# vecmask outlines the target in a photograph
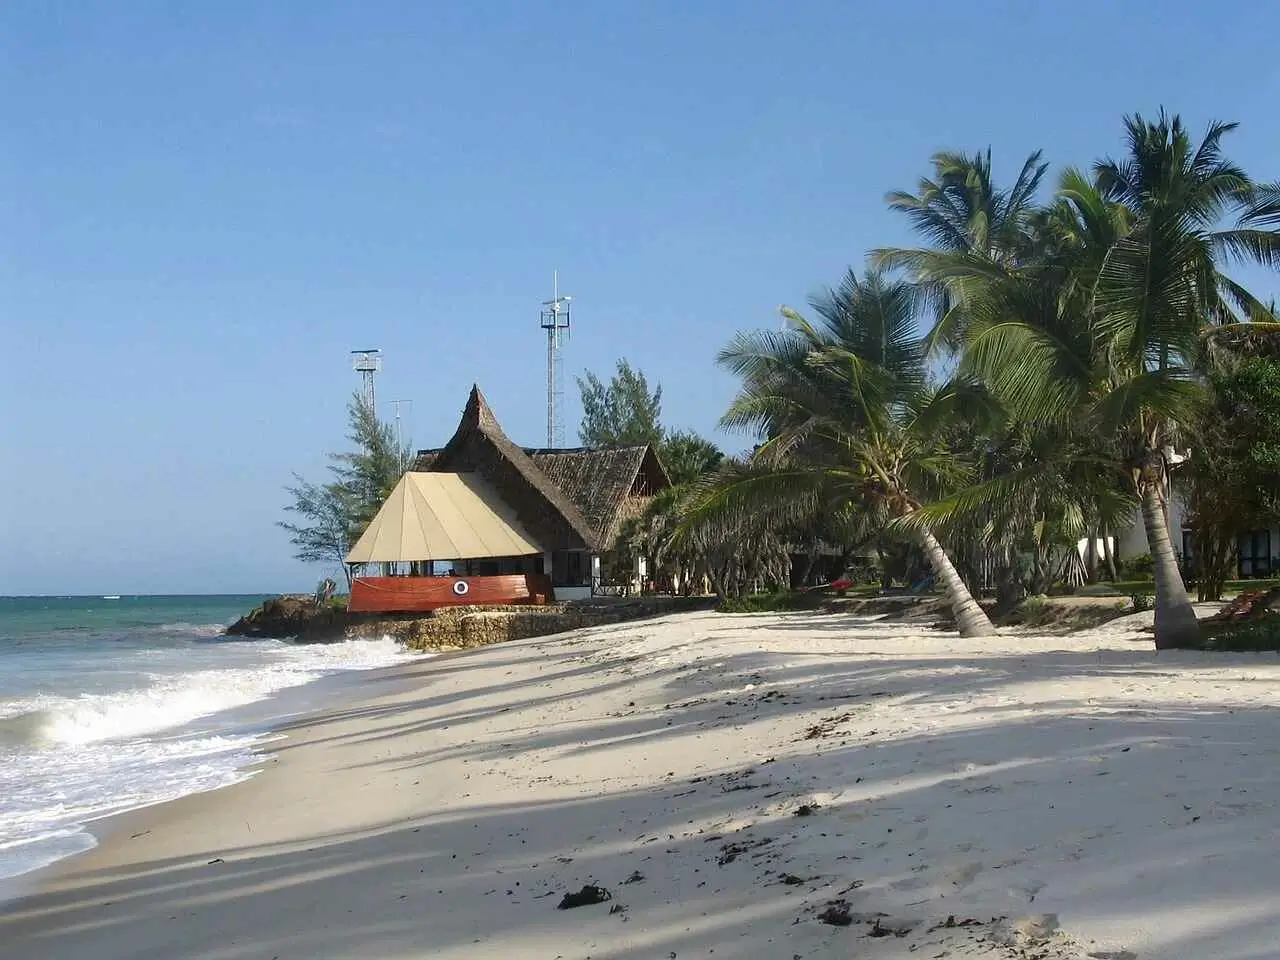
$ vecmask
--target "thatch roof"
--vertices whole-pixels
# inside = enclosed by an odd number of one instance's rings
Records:
[[[581,512],[534,464],[526,454],[506,436],[478,387],[473,386],[457,430],[444,449],[421,452],[415,470],[442,472],[478,472],[497,490],[502,499],[513,507],[526,528],[551,549],[597,549],[594,531]]]
[[[543,521],[556,514],[561,520],[557,548],[606,550],[612,546],[625,513],[624,507],[634,493],[651,494],[670,485],[667,475],[651,446],[645,445],[614,449],[562,448],[550,449],[517,447],[505,434],[477,386],[473,388],[457,431],[445,447],[419,451],[414,469],[418,471],[486,470],[506,500],[520,508],[511,492],[515,476],[542,504]],[[536,526],[527,509],[520,514],[533,531]],[[579,544],[564,543],[566,533]],[[505,490],[499,477],[508,474]]]
[[[642,472],[653,488],[644,492],[651,493],[670,485],[665,472],[652,448],[648,444],[611,449],[567,448],[526,450],[534,464],[576,504],[593,527],[599,543],[612,545],[624,516],[624,506],[631,495]]]

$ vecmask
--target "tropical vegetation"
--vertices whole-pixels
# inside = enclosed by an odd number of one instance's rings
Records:
[[[348,403],[349,440],[355,449],[329,455],[329,481],[320,483],[312,482],[295,473],[295,485],[286,488],[293,501],[284,508],[298,519],[278,523],[288,533],[295,550],[295,558],[304,562],[339,566],[350,585],[350,570],[345,561],[345,557],[412,462],[410,443],[398,441],[393,427],[380,419],[362,394],[356,393]]]
[[[1280,503],[1280,322],[1275,307],[1241,280],[1237,267],[1280,267],[1280,184],[1254,180],[1223,151],[1234,124],[1214,123],[1198,138],[1175,115],[1125,117],[1121,154],[1052,173],[1038,151],[1025,158],[1009,186],[999,184],[990,152],[936,154],[929,175],[886,199],[916,235],[915,243],[871,250],[865,263],[810,299],[810,315],[784,307],[782,330],[740,332],[716,359],[737,385],[720,427],[744,437],[747,450],[733,457],[690,430],[669,430],[662,424],[662,389],[623,358],[607,381],[588,371],[579,381],[583,411],[579,440],[591,448],[653,444],[673,483],[624,523],[612,561],[628,571],[643,557],[657,587],[685,593],[710,589],[739,609],[788,603],[779,591],[826,581],[879,581],[881,588],[941,590],[963,635],[984,636],[995,630],[982,599],[1005,609],[1064,584],[1148,575],[1153,596],[1156,647],[1198,646],[1204,639],[1186,587],[1193,579],[1202,600],[1222,596],[1238,532],[1275,522]],[[298,521],[284,523],[301,560],[339,562],[409,463],[409,451],[357,396],[349,411],[354,452],[332,455],[330,481],[289,487]],[[1137,522],[1144,528],[1149,554],[1116,559],[1115,534]],[[1173,498],[1185,505],[1193,550],[1181,557],[1169,533]]]
[[[1172,492],[1185,490],[1206,572],[1201,595],[1220,592],[1233,531],[1276,514],[1268,492],[1280,474],[1280,383],[1271,359],[1240,360],[1240,343],[1266,342],[1276,329],[1276,311],[1231,273],[1240,264],[1280,265],[1280,186],[1256,181],[1227,157],[1222,144],[1235,125],[1216,123],[1195,139],[1177,116],[1126,117],[1123,154],[1062,171],[1050,190],[1048,164],[1032,153],[1008,188],[997,184],[990,153],[935,155],[932,175],[887,197],[919,236],[919,244],[872,250],[867,272],[850,271],[837,287],[813,297],[814,321],[786,308],[784,330],[739,334],[718,359],[740,384],[721,426],[752,437],[754,452],[684,486],[674,533],[663,534],[669,555],[691,567],[717,532],[769,531],[766,554],[816,539],[840,550],[922,556],[946,595],[962,633],[982,636],[993,629],[974,593],[991,589],[1004,601],[1106,572],[1115,578],[1112,537],[1138,513],[1150,548],[1157,647],[1194,646],[1202,640],[1179,558],[1168,531]]]

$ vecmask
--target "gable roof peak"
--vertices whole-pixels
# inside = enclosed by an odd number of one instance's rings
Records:
[[[534,463],[532,459],[505,434],[492,410],[477,385],[473,384],[457,430],[446,446],[431,458],[427,469],[435,471],[448,471],[461,450],[477,437],[484,438],[521,477],[524,483],[533,488],[562,518],[588,548],[596,547],[594,531],[579,509]]]
[[[459,429],[465,428],[478,429],[485,433],[496,432],[502,435],[502,430],[492,410],[477,384],[473,384],[463,414]]]

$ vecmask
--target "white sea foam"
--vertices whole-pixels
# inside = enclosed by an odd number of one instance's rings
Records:
[[[225,625],[215,623],[205,624],[198,624],[183,622],[175,622],[158,625],[154,627],[143,629],[153,631],[160,634],[170,634],[210,638],[222,635],[226,629]]]
[[[5,742],[4,730],[10,731],[10,743],[17,739],[32,741],[38,745],[86,744],[155,733],[262,699],[282,689],[301,685],[335,672],[378,668],[405,660],[408,656],[390,639],[321,645],[263,644],[265,664],[235,668],[210,668],[187,673],[153,675],[150,686],[115,693],[62,697],[36,696],[0,705],[0,747]]]
[[[0,704],[0,878],[16,876],[93,845],[82,825],[95,818],[230,784],[248,775],[255,758],[256,737],[219,729],[218,715],[330,674],[387,666],[410,658],[391,639],[382,640],[304,646],[263,640],[242,644],[200,644],[208,649],[193,658],[190,647],[172,651],[167,659],[155,651],[146,651],[143,685],[113,692],[71,696],[37,695]],[[184,623],[181,630],[194,641],[202,635],[198,627]],[[197,669],[175,673],[176,666],[189,664]],[[182,729],[207,718],[196,731]]]

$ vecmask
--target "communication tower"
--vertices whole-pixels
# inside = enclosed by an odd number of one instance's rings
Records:
[[[564,446],[563,399],[563,368],[562,345],[568,338],[570,331],[570,308],[571,296],[558,294],[558,272],[553,272],[553,298],[543,302],[540,317],[540,326],[547,334],[547,447],[553,448]]]
[[[380,349],[351,350],[354,370],[361,375],[363,398],[371,410],[376,410],[375,377],[381,368],[382,362]]]

